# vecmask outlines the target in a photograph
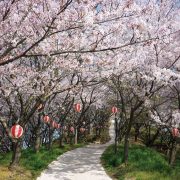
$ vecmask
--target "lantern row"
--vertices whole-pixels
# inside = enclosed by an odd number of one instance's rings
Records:
[[[51,123],[52,127],[55,128],[60,128],[60,124],[58,124],[54,121],[51,119],[50,118],[48,115],[45,115],[43,118],[44,122],[47,123]]]
[[[19,125],[17,124],[11,127],[11,133],[12,137],[17,139],[21,137],[23,135],[23,131],[24,131],[22,127]],[[59,128],[61,127],[59,123],[58,125],[55,121],[51,120],[49,116],[45,115],[43,118],[43,119],[45,123],[49,123],[51,122],[53,128]],[[81,110],[81,105],[78,103],[77,102],[74,106],[74,108],[76,112],[80,112]],[[38,108],[36,109],[39,111],[40,111],[44,108],[43,104],[40,104]],[[80,128],[80,132],[84,132],[85,130],[85,128]],[[71,132],[74,132],[74,128],[72,126],[70,129]]]
[[[52,127],[56,128],[60,128],[61,127],[59,123],[58,125],[55,121],[51,120],[49,116],[45,115],[44,118],[43,118],[45,123],[51,123],[52,125]],[[80,130],[80,132],[84,132],[85,130],[86,129],[81,127]],[[74,127],[70,127],[70,131],[73,132],[74,132]],[[68,127],[64,126],[64,130],[67,130],[67,128]]]
[[[12,126],[11,129],[11,133],[12,137],[17,139],[21,137],[23,135],[23,131],[24,131],[22,127],[21,126],[17,124],[17,125]],[[57,129],[61,127],[60,124],[59,124],[52,120],[50,118],[48,115],[45,115],[43,118],[44,122],[47,123],[51,123],[51,124],[53,128],[57,128]],[[175,137],[179,136],[179,130],[177,128],[173,128],[172,131],[172,136]],[[81,105],[77,103],[77,104],[74,105],[74,108],[76,112],[80,112],[81,110]],[[112,109],[112,113],[115,114],[119,111],[118,110],[117,107],[113,106]],[[85,128],[81,127],[80,130],[81,133],[85,132]],[[74,132],[74,127],[70,127],[70,131],[73,132]],[[64,126],[64,130],[67,130],[66,126]],[[42,104],[40,108],[41,110],[42,108]]]
[[[11,128],[11,132],[12,138],[18,139],[19,138],[23,135],[23,131],[24,131],[22,127],[23,126],[21,126],[17,124],[18,125],[13,125]],[[56,123],[53,121],[52,124],[54,127],[59,128],[60,128],[60,125]],[[82,127],[78,130],[82,133],[84,133],[86,129]],[[75,130],[74,127],[70,126],[72,127],[69,128],[70,132],[74,133]],[[64,130],[67,130],[67,128],[68,127],[64,126]]]
[[[23,128],[19,125],[15,125],[11,127],[11,133],[12,137],[17,139],[21,137],[23,134]],[[177,128],[173,128],[172,131],[172,136],[174,137],[178,137],[179,135],[180,134],[178,129]],[[81,133],[84,133],[86,129],[81,127],[80,130]],[[74,132],[74,127],[70,127],[70,130],[73,134]],[[53,126],[55,126],[59,128],[61,126],[59,124],[55,123],[57,124]],[[67,130],[66,126],[64,126],[64,130]],[[60,126],[56,126],[58,125]]]

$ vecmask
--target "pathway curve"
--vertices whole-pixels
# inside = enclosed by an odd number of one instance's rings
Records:
[[[102,154],[107,147],[108,146],[113,143],[114,137],[114,122],[112,121],[109,131],[110,131],[111,140],[107,143],[102,145],[98,144],[93,144],[85,146],[87,147],[80,148],[67,152],[59,157],[56,161],[52,162],[48,167],[48,169],[42,172],[40,177],[37,178],[37,180],[111,180],[111,179],[105,172],[100,162],[100,158]]]

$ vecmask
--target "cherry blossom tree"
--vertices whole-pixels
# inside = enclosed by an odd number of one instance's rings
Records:
[[[162,89],[174,88],[178,100],[180,92],[175,89],[177,83],[179,83],[180,33],[179,16],[180,12],[179,7],[177,2],[173,0],[156,1],[114,0],[93,1],[65,0],[58,1],[46,0],[28,0],[24,1],[20,0],[5,0],[0,2],[0,90],[1,114],[0,121],[10,138],[11,136],[7,122],[9,118],[13,118],[13,123],[20,123],[24,128],[37,111],[38,107],[57,95],[68,91],[78,99],[78,93],[81,92],[80,97],[85,109],[88,107],[88,103],[96,100],[99,107],[109,102],[103,98],[108,94],[107,89],[111,91],[110,98],[112,95],[121,110],[120,116],[127,124],[125,135],[124,162],[127,163],[128,157],[129,136],[133,124],[142,113],[151,107],[152,100],[159,96],[166,94]],[[95,86],[106,95],[93,99],[93,92]],[[177,124],[179,115],[173,108],[173,121]],[[16,164],[19,160],[19,155],[14,153],[12,164]],[[159,119],[154,115],[155,122],[158,123]],[[100,83],[104,83],[103,87],[98,87]],[[15,146],[18,147],[18,142],[15,142]],[[17,147],[15,151],[20,152]],[[54,109],[54,104],[50,108]]]

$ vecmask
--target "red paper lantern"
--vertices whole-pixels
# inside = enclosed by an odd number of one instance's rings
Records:
[[[43,119],[45,123],[49,123],[51,121],[49,116],[47,115],[45,115]]]
[[[57,124],[57,128],[60,128],[61,127],[60,124]]]
[[[15,125],[11,127],[11,134],[13,138],[17,138],[17,139],[21,137],[23,133],[23,128],[19,125]]]
[[[74,127],[70,127],[70,131],[73,132],[74,132]]]
[[[115,107],[112,107],[112,112],[113,114],[117,113],[118,110],[117,107],[113,106]]]
[[[54,121],[52,121],[52,126],[53,128],[57,128],[57,123]]]
[[[179,134],[179,130],[177,128],[173,128],[172,131],[172,133],[173,137],[177,137]]]
[[[80,112],[81,110],[81,104],[78,103],[74,105],[74,107],[76,111],[76,112]]]
[[[85,128],[80,128],[80,132],[83,133],[85,132]]]

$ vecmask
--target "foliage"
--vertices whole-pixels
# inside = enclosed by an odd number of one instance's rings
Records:
[[[78,141],[80,142],[87,143],[95,143],[93,142],[98,141],[102,144],[107,143],[110,139],[109,132],[109,128],[105,127],[106,128],[103,128],[100,134],[101,135],[97,135],[96,136],[95,131],[94,129],[93,133],[88,135],[84,137],[80,137],[82,138]]]
[[[102,131],[100,138],[100,142],[103,144],[108,142],[110,139],[109,133],[106,128],[104,131]]]
[[[122,164],[122,159],[123,147],[121,144],[118,148],[118,152],[115,156],[114,151],[113,145],[108,147],[102,156],[101,160],[102,160],[103,165],[109,174],[113,177],[119,179],[131,179],[131,178],[139,180],[145,180],[143,179],[152,180],[162,179],[169,180],[177,180],[180,175],[180,153],[175,165],[177,166],[173,167],[169,166],[167,161],[164,155],[161,154],[152,149],[146,147],[142,145],[131,145],[129,149],[129,161],[128,165],[126,165]]]

